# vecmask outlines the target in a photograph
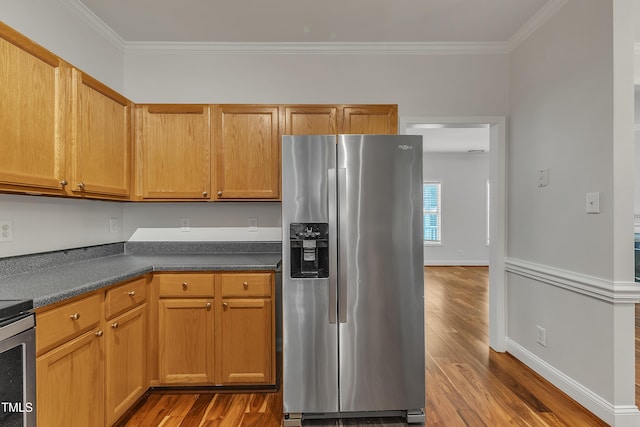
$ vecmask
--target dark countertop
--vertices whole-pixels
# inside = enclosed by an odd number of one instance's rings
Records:
[[[26,273],[0,277],[0,299],[32,299],[34,308],[38,308],[98,289],[102,288],[155,271],[221,271],[276,270],[280,267],[281,253],[223,253],[216,254],[137,255],[121,254],[78,262],[59,265]]]

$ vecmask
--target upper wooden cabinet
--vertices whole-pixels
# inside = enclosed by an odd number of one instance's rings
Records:
[[[76,194],[90,197],[119,198],[129,198],[131,175],[130,169],[131,135],[130,120],[130,101],[86,74],[74,69],[73,74],[73,135],[71,147],[69,188]]]
[[[325,105],[288,105],[282,107],[281,120],[281,135],[332,135],[338,133],[337,128],[339,108],[337,106]]]
[[[135,116],[136,196],[143,199],[209,199],[210,195],[210,105],[135,105]]]
[[[65,166],[65,139],[69,132],[71,66],[49,52],[0,22],[0,139],[2,154],[0,158],[0,190],[15,192],[34,192],[59,195],[65,194],[65,185],[68,181]]]
[[[213,186],[215,199],[278,199],[280,195],[280,160],[279,107],[275,105],[215,105],[214,112],[213,130],[215,151],[214,158],[215,181]]]
[[[397,105],[345,105],[341,107],[342,109],[342,121],[338,133],[347,134],[398,134],[398,112]]]

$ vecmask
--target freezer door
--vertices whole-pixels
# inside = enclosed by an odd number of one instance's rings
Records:
[[[339,273],[339,286],[340,410],[344,412],[400,410],[424,408],[425,400],[423,248],[422,229],[422,144],[420,136],[338,135]]]
[[[336,136],[283,136],[282,147],[282,211],[283,249],[282,276],[283,344],[283,400],[285,413],[338,412],[337,271],[336,184],[335,175],[336,153]],[[291,246],[291,223],[328,223],[329,278],[292,278]],[[292,248],[298,251],[305,249],[301,246]],[[310,226],[309,233],[317,229]],[[310,254],[302,255],[302,260]]]

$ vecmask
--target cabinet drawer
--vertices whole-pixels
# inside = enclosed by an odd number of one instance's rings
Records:
[[[220,274],[222,297],[252,297],[259,296],[266,297],[271,296],[271,282],[272,274],[268,273],[244,273],[240,274]]]
[[[94,294],[79,300],[69,303],[63,305],[48,311],[37,314],[36,321],[36,346],[38,352],[46,349],[75,337],[97,325],[100,320],[100,295]]]
[[[139,304],[146,300],[146,278],[140,278],[118,286],[107,291],[105,303],[105,318],[108,319],[113,316]]]
[[[212,273],[202,274],[161,274],[157,276],[159,284],[159,293],[160,297],[210,297],[214,296],[214,277]]]

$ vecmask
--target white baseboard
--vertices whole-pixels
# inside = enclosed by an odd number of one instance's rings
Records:
[[[625,427],[640,426],[640,412],[637,406],[633,405],[620,405],[616,406],[565,374],[517,343],[506,337],[506,343],[507,351],[519,360],[564,392],[598,417],[612,426],[619,427]]]

